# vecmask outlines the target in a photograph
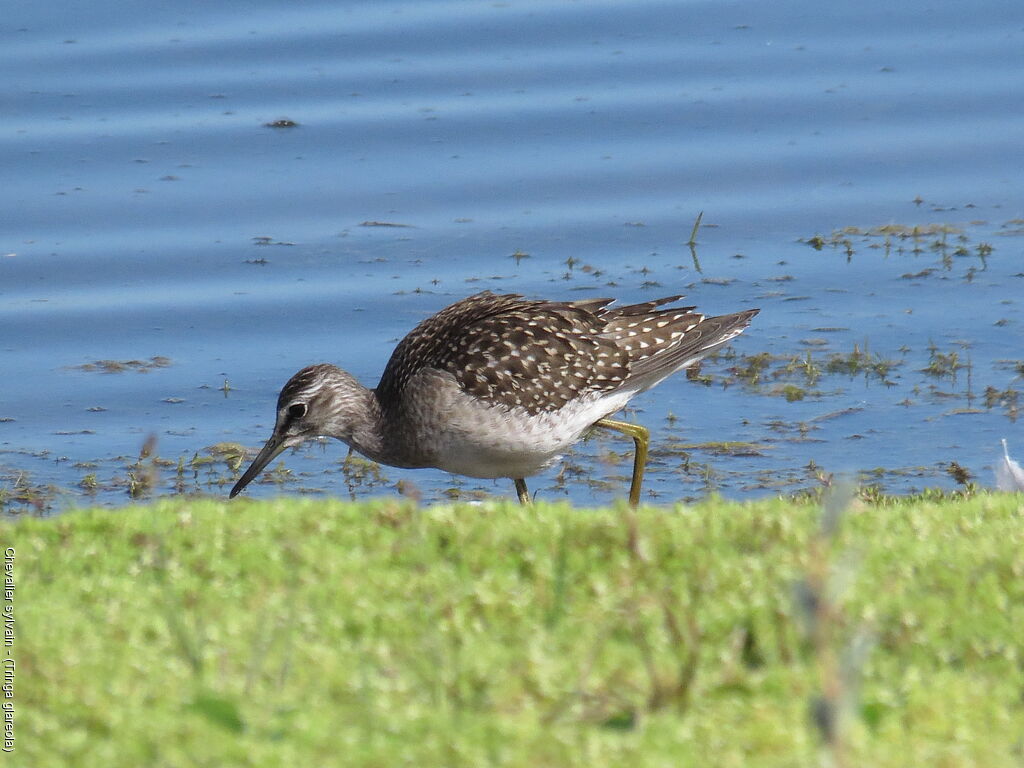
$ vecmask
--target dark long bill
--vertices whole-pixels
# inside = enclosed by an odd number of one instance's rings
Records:
[[[252,463],[230,491],[229,498],[233,498],[239,493],[278,455],[287,447],[286,442],[275,433],[266,443]]]

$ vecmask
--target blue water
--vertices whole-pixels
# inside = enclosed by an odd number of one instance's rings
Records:
[[[827,375],[801,401],[787,402],[767,384],[723,386],[733,361],[712,362],[709,388],[677,377],[638,399],[636,417],[654,431],[655,460],[649,485],[659,500],[697,497],[712,486],[733,497],[813,486],[810,460],[830,473],[891,468],[884,485],[895,492],[953,484],[943,467],[955,460],[988,485],[1001,436],[1024,455],[1024,431],[1011,408],[979,405],[983,390],[1024,388],[1013,362],[1024,359],[1023,152],[1024,5],[1011,0],[956,4],[863,2],[825,9],[811,2],[316,2],[9,4],[0,23],[0,67],[5,79],[0,135],[0,491],[26,482],[63,488],[53,505],[126,502],[126,467],[153,433],[161,456],[175,462],[229,440],[257,448],[270,431],[277,390],[295,370],[311,362],[334,361],[373,386],[395,342],[425,315],[483,288],[559,299],[612,295],[629,302],[683,291],[708,314],[761,306],[762,314],[733,348],[740,354],[821,355],[862,347],[905,363],[883,382]],[[922,237],[920,254],[856,235],[849,260],[841,247],[815,250],[802,241],[849,226],[866,227],[947,224],[962,230],[967,254],[942,259]],[[570,461],[609,487],[571,480],[556,486],[557,469],[530,484],[543,496],[589,504],[623,496],[627,465],[603,460],[621,441],[600,439],[582,445]],[[347,494],[338,466],[347,449],[334,442],[282,460],[304,479],[293,487],[253,484],[253,496],[313,488]],[[386,470],[386,482],[359,494],[394,494],[397,480],[413,481],[428,500],[452,487],[506,495],[511,484],[456,480],[440,472]],[[739,439],[763,446],[760,456],[720,457],[696,449],[686,470],[672,446]],[[108,375],[74,367],[93,361],[147,359],[169,357],[171,366]],[[926,376],[930,345],[972,363],[953,380]],[[685,245],[699,211],[698,265]],[[227,487],[197,480],[189,490],[223,495]],[[100,482],[93,495],[78,488],[89,472]],[[981,242],[995,248],[985,260],[975,252]],[[287,117],[298,127],[266,127]]]

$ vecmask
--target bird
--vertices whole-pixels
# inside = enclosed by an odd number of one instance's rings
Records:
[[[422,321],[397,344],[375,389],[368,388],[343,369],[324,363],[304,367],[288,380],[279,394],[273,433],[229,493],[233,499],[281,452],[316,437],[335,437],[372,461],[401,468],[435,468],[474,478],[511,478],[521,504],[532,503],[525,480],[557,462],[564,452],[596,426],[632,437],[636,447],[628,502],[633,508],[639,504],[650,435],[644,426],[611,418],[633,398],[729,342],[747,328],[759,308],[707,318],[692,306],[668,307],[683,298],[682,294],[618,307],[608,297],[558,302],[484,291],[461,299]]]

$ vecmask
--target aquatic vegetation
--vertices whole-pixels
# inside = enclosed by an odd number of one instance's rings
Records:
[[[853,349],[850,353],[835,353],[831,354],[825,364],[824,371],[831,373],[839,373],[851,376],[863,374],[866,379],[875,378],[889,385],[889,373],[895,368],[901,365],[902,361],[885,358],[875,353],[868,352],[866,343],[863,350],[855,343]]]
[[[267,127],[277,129],[285,129],[299,127],[300,124],[288,118],[281,118],[265,123],[263,127]]]
[[[247,449],[239,443],[235,442],[221,442],[208,447],[206,451],[211,458],[223,460],[228,470],[232,472],[238,472],[242,468],[242,464],[247,460]]]
[[[921,370],[928,375],[937,378],[950,378],[955,379],[958,371],[968,367],[968,363],[961,362],[958,351],[941,352],[932,341],[928,346],[929,356],[928,364]]]
[[[270,236],[255,236],[251,238],[254,245],[261,246],[294,246],[295,242],[277,240]],[[258,263],[258,261],[252,263]]]
[[[789,402],[793,402],[803,400],[807,393],[805,389],[792,384],[783,385],[782,391],[781,391],[784,398]]]
[[[732,367],[730,371],[734,377],[745,383],[752,385],[759,383],[766,371],[768,371],[772,363],[778,361],[776,357],[767,352],[762,352],[752,355],[741,355],[739,364]]]
[[[713,441],[702,443],[681,443],[671,442],[662,449],[658,450],[651,455],[658,456],[670,456],[694,451],[698,451],[718,456],[761,456],[773,446],[769,444],[744,441]]]
[[[963,276],[966,281],[971,282],[978,273],[988,269],[987,259],[995,250],[991,244],[984,242],[972,244],[962,228],[950,224],[938,223],[914,225],[890,224],[872,227],[849,226],[825,235],[818,234],[800,241],[818,251],[828,249],[842,252],[849,263],[860,248],[882,251],[885,256],[907,253],[917,258],[931,252],[937,259],[933,266],[903,273],[901,278],[911,280],[918,280],[952,272],[960,259],[972,257],[978,261],[966,265]]]
[[[765,352],[750,355],[740,354],[729,369],[732,378],[763,393],[783,397],[792,403],[811,395],[819,396],[823,393],[813,389],[826,374],[852,376],[862,375],[869,380],[877,380],[889,386],[894,385],[889,376],[893,370],[903,364],[902,360],[889,359],[868,351],[855,344],[853,350],[848,353],[833,352],[822,362],[815,358],[813,351],[809,350],[803,354],[775,355]],[[766,389],[758,385],[780,381],[780,386]]]
[[[87,372],[97,372],[107,374],[122,373],[128,371],[134,371],[140,373],[147,373],[155,369],[168,367],[173,364],[170,358],[163,356],[154,356],[146,360],[135,359],[122,361],[103,359],[72,366],[70,368]]]
[[[25,471],[16,470],[11,472],[0,471],[0,512],[9,514],[30,511],[41,513],[50,509],[61,493],[61,489],[49,484],[40,484],[33,481],[31,474]]]
[[[988,386],[984,391],[983,400],[985,408],[989,409],[997,407],[1004,407],[1007,416],[1011,422],[1015,422],[1019,415],[1019,406],[1020,394],[1019,390],[1008,387],[1004,390],[1000,390],[992,386]]]
[[[808,351],[802,359],[795,357],[787,365],[786,369],[788,373],[796,373],[802,375],[807,385],[812,386],[822,377],[822,368],[813,358],[812,352]]]
[[[351,449],[341,464],[342,473],[351,498],[355,500],[357,490],[370,488],[386,484],[388,480],[379,464],[356,454]]]
[[[967,486],[974,477],[972,473],[956,461],[950,461],[946,469],[947,473],[960,485]]]

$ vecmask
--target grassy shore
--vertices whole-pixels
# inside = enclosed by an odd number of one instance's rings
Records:
[[[1022,766],[1024,758],[1024,499],[982,494],[967,500],[822,508],[780,500],[740,505],[713,500],[696,507],[596,510],[505,505],[417,508],[396,500],[357,504],[305,499],[235,503],[177,500],[119,510],[87,510],[52,518],[0,523],[0,546],[16,548],[16,764],[28,766],[381,766],[744,766]]]

